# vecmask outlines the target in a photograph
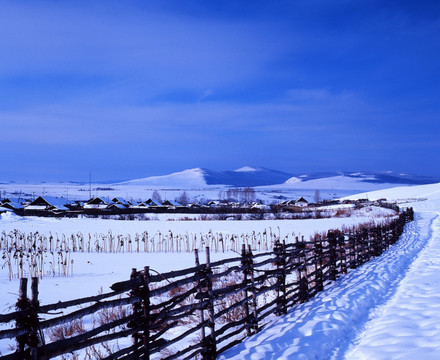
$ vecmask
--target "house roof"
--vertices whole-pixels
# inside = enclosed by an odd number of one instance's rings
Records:
[[[28,205],[30,206],[35,206],[37,205],[48,206],[50,205],[49,201],[48,201],[44,198],[41,196],[39,196]]]
[[[150,206],[161,206],[161,204],[157,201],[155,199],[151,199],[151,198],[147,200],[143,203],[146,204]]]
[[[162,205],[167,206],[182,206],[182,205],[175,201],[169,200],[165,200],[162,204]]]
[[[7,208],[12,210],[23,209],[23,205],[17,202],[6,202],[1,205],[2,207]]]
[[[59,197],[46,196],[42,197],[43,196],[38,196],[35,200],[31,202],[28,206],[54,206],[60,209],[63,208],[67,210],[68,209],[64,206],[67,205],[72,202],[70,202],[66,199],[62,197],[57,198]]]
[[[107,204],[112,204],[113,202],[113,201],[106,197],[96,197],[87,201],[86,204],[90,205]]]
[[[112,208],[123,209],[127,208],[122,204],[117,203],[113,203],[109,205],[108,208],[110,209]]]
[[[124,199],[120,197],[114,197],[112,200],[112,202],[120,204],[127,206],[131,205],[130,204],[129,202]]]
[[[301,197],[295,202],[303,202],[308,203],[308,201],[302,197]]]

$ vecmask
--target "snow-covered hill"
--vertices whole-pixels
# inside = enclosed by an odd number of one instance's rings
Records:
[[[120,183],[120,185],[134,185],[157,186],[184,188],[206,187],[205,174],[204,170],[200,168],[194,168],[192,169],[188,169],[180,172],[176,172],[168,175],[158,176],[154,176],[138,179],[133,180]]]
[[[304,174],[296,174],[270,169],[258,167],[245,166],[235,170],[215,171],[204,168],[196,168],[161,176],[155,176],[123,182],[120,184],[133,185],[168,186],[183,188],[206,187],[217,185],[239,187],[276,186],[287,188],[316,189],[335,189],[369,191],[381,189],[399,185],[417,185],[438,182],[440,179],[428,177],[388,172],[383,173],[379,172],[374,173],[360,172],[324,172]]]
[[[163,198],[174,199],[180,196],[182,192],[186,191],[192,201],[213,200],[219,199],[231,187],[251,187],[255,188],[257,198],[268,204],[282,200],[304,197],[309,201],[314,201],[315,191],[320,190],[320,199],[333,199],[364,192],[386,189],[398,186],[423,184],[440,182],[440,179],[402,174],[384,173],[372,173],[334,172],[302,174],[291,174],[276,170],[246,166],[235,170],[217,171],[201,168],[195,168],[160,176],[154,176],[117,183],[82,184],[72,183],[46,183],[32,184],[6,183],[0,184],[0,197],[9,198],[22,198],[32,199],[39,195],[62,197],[78,200],[85,200],[92,196],[119,197],[137,200],[144,200],[152,196],[154,190],[159,191]]]
[[[387,189],[357,194],[345,197],[344,199],[350,199],[367,198],[370,200],[376,200],[381,198],[385,198],[391,201],[404,202],[416,202],[414,207],[419,208],[420,204],[417,202],[424,201],[428,203],[432,203],[440,201],[440,183],[433,183],[435,184],[430,184],[415,186],[400,186]]]

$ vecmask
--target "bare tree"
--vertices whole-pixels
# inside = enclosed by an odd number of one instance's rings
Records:
[[[320,199],[320,192],[321,191],[317,190],[316,189],[314,197],[314,201],[315,203],[319,203]]]
[[[180,194],[180,196],[175,199],[179,204],[186,206],[189,202],[190,201],[189,197],[186,192],[185,190],[184,192]]]
[[[242,198],[244,202],[248,203],[252,203],[255,199],[256,193],[254,189],[250,187],[247,187],[242,190]]]
[[[160,204],[162,204],[162,200],[161,196],[157,190],[154,190],[152,194],[152,199],[157,201]]]
[[[233,191],[232,189],[228,189],[226,192],[226,200],[229,201],[233,201],[237,200],[232,196],[234,196]]]

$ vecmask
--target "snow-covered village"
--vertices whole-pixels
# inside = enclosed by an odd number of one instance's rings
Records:
[[[247,1],[156,0],[146,1],[103,0],[64,2],[50,0],[20,1],[0,1],[0,290],[0,360],[174,360],[407,360],[440,358],[440,121],[440,66],[440,1],[315,0]]]
[[[246,202],[220,207],[221,201],[210,200],[210,195],[221,192],[218,185],[214,191],[205,184],[206,204],[196,208],[180,205],[182,211],[168,208],[131,209],[127,201],[126,213],[114,213],[113,207],[86,212],[59,208],[54,200],[62,197],[40,196],[20,202],[9,197],[2,199],[0,246],[2,254],[1,282],[3,290],[0,341],[1,358],[23,358],[23,353],[35,351],[42,358],[138,358],[147,351],[151,359],[179,358],[260,359],[302,358],[307,359],[387,359],[418,354],[434,359],[438,349],[439,328],[437,272],[439,265],[433,256],[439,236],[440,183],[421,185],[393,185],[383,183],[373,185],[384,189],[354,194],[327,201],[308,202],[304,197],[259,206],[258,214]],[[372,184],[353,177],[340,175],[340,183],[370,188]],[[279,197],[278,186],[253,189],[257,197],[262,192]],[[402,215],[406,215],[401,233],[393,241],[395,221]],[[55,194],[61,187],[45,184],[31,187]],[[31,326],[26,336],[26,317],[32,314],[34,310],[37,328]],[[7,195],[16,192],[18,184],[4,184],[1,190]],[[137,294],[145,287],[146,270],[148,275],[148,302]],[[140,322],[147,308],[149,324],[134,326],[136,313]],[[202,269],[210,275],[210,286],[200,278]],[[324,190],[332,178],[320,178],[320,187]],[[30,303],[20,310],[23,295],[28,297]],[[188,193],[201,195],[202,189],[187,188]],[[144,184],[137,189],[125,188],[141,196]],[[331,247],[331,236],[335,236],[335,247]],[[376,237],[378,230],[382,236],[377,244]],[[145,337],[148,332],[148,345],[145,349]],[[302,184],[306,193],[307,181]],[[295,194],[299,188],[290,188]]]

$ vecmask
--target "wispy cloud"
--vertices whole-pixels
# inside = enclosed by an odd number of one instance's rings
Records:
[[[8,147],[4,162],[44,167],[55,148],[63,147],[66,158],[52,164],[53,168],[68,173],[71,166],[80,166],[77,158],[115,169],[130,168],[133,174],[148,158],[148,175],[165,164],[172,171],[192,166],[228,167],[227,162],[234,161],[278,168],[320,166],[343,168],[344,160],[352,170],[362,161],[362,165],[374,167],[381,158],[402,163],[409,159],[420,168],[427,160],[440,156],[439,149],[432,140],[432,134],[439,133],[437,95],[440,90],[438,59],[438,6],[423,4],[345,1],[335,4],[321,0],[276,3],[235,1],[230,3],[196,1],[182,2],[138,2],[92,1],[58,2],[39,0],[31,2],[0,2],[0,127],[3,144]],[[384,143],[401,150],[386,152]],[[405,148],[405,143],[417,149]],[[32,161],[26,158],[32,152]]]

